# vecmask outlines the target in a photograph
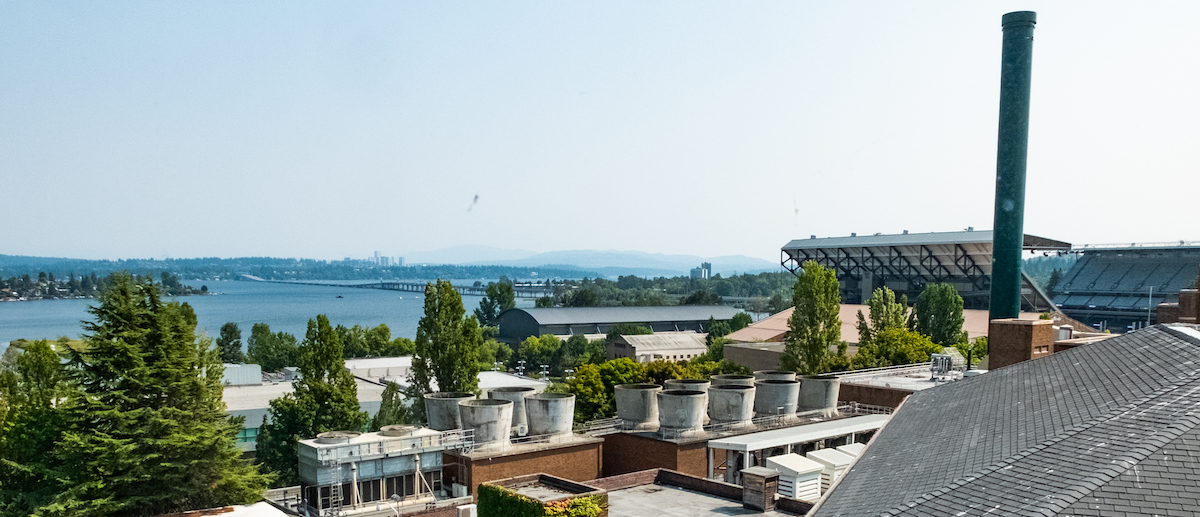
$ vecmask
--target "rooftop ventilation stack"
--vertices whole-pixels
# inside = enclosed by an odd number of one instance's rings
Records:
[[[995,204],[994,213],[993,266],[990,299],[990,319],[1018,318],[1020,314],[1021,288],[1021,258],[1024,241],[1023,225],[1029,122],[1033,33],[1036,22],[1036,13],[1027,11],[1006,13],[1002,18],[1003,40]]]
[[[512,447],[509,439],[514,405],[512,401],[496,399],[471,399],[459,401],[459,407],[463,424],[474,431],[475,451],[503,451]]]
[[[708,403],[708,392],[711,386],[711,380],[695,379],[669,379],[664,382],[664,389],[669,390],[685,390],[700,391],[706,393],[706,407]],[[705,425],[709,423],[709,417],[705,414],[704,421]]]
[[[753,372],[755,380],[796,380],[796,373],[791,371],[773,370],[761,370]]]
[[[526,398],[534,394],[536,390],[531,387],[502,387],[492,389],[487,396],[491,399],[508,400],[514,403],[512,422],[513,427],[512,431],[518,436],[524,436],[528,431],[529,426],[527,418],[526,403]]]
[[[656,393],[659,410],[659,434],[671,438],[680,437],[702,432],[703,428],[703,419],[706,413],[707,394],[701,391],[687,390],[667,390]]]
[[[840,379],[833,377],[812,376],[804,378],[800,386],[799,401],[799,411],[824,410],[824,416],[832,416],[836,413],[840,392]]]
[[[465,392],[438,392],[424,395],[428,424],[430,429],[441,431],[456,429],[462,429],[463,425],[458,404],[460,401],[473,399],[475,395]]]
[[[708,407],[712,424],[732,424],[738,427],[752,424],[754,413],[756,388],[752,386],[736,385],[713,386],[708,392],[709,400]]]
[[[797,410],[801,383],[794,380],[760,380],[755,383],[756,391],[754,401],[754,409],[758,417],[774,415],[782,415],[786,418],[793,416]]]
[[[712,382],[712,386],[729,385],[736,385],[755,386],[755,378],[751,375],[727,374],[725,375],[715,375],[711,376]]]
[[[654,429],[658,425],[659,415],[659,409],[656,394],[662,391],[662,386],[655,384],[623,384],[614,386],[617,415],[622,421],[623,427],[627,429],[640,430]]]
[[[528,416],[529,432],[530,436],[549,436],[549,442],[560,442],[569,441],[573,438],[572,427],[576,395],[563,393],[539,393],[525,397],[525,410]]]

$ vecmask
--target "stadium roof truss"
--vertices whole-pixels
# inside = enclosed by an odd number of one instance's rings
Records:
[[[971,284],[976,292],[988,291],[991,285],[993,231],[963,231],[934,233],[860,236],[800,239],[791,241],[781,249],[781,265],[795,275],[806,261],[811,260],[834,270],[840,279],[860,280],[867,274],[879,277],[904,279],[912,290],[920,290],[924,284],[935,282],[958,282]],[[1070,243],[1025,234],[1024,250],[1064,252],[1072,250]]]

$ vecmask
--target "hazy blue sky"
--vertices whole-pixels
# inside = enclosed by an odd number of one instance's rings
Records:
[[[0,13],[0,253],[92,258],[274,255],[325,258],[407,253],[469,243],[530,250],[621,249],[705,255],[742,254],[776,260],[779,246],[796,237],[991,228],[992,218],[1002,13],[1014,10],[1037,10],[1026,232],[1081,243],[1200,239],[1195,217],[1200,181],[1200,2],[605,2],[229,2],[2,2]]]

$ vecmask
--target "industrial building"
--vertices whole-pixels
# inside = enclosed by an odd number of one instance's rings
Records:
[[[991,284],[993,231],[969,231],[859,236],[799,239],[787,243],[781,250],[781,265],[794,273],[807,261],[812,260],[834,270],[840,282],[842,300],[851,303],[864,303],[876,288],[886,287],[914,301],[928,283],[949,283],[955,286],[963,297],[966,308],[988,309]],[[1038,290],[1025,275],[1021,296],[1023,309],[1038,312],[1054,307],[1046,295]],[[1070,243],[1024,234],[1023,250],[1062,253],[1070,251]]]
[[[709,380],[667,380],[665,387],[654,384],[629,384],[616,386],[617,417],[585,425],[586,433],[604,437],[603,466],[604,476],[614,476],[657,468],[671,469],[685,474],[739,484],[741,470],[764,465],[765,459],[782,454],[808,452],[866,440],[887,421],[891,409],[838,401],[838,380],[834,378],[810,378],[796,380],[794,372],[760,371],[753,376],[719,375]]]
[[[724,321],[729,320],[741,310],[727,306],[659,306],[655,307],[584,307],[562,308],[520,308],[508,309],[498,316],[499,328],[498,340],[513,344],[519,343],[527,338],[550,334],[565,338],[577,334],[606,334],[616,325],[624,323],[645,326],[656,332],[665,331],[684,331],[707,332],[708,320]]]
[[[607,358],[610,360],[618,358],[629,358],[641,363],[650,362],[658,360],[677,361],[689,360],[700,355],[707,353],[706,333],[687,332],[663,332],[645,335],[622,335],[607,345]]]
[[[460,430],[444,432],[413,426],[390,425],[376,433],[341,431],[322,433],[315,438],[299,441],[299,472],[301,480],[302,509],[309,517],[349,515],[389,515],[414,508],[425,509],[428,505],[470,503],[470,498],[460,486],[458,495],[442,482],[443,452],[449,449],[471,447],[470,435]]]
[[[1177,241],[1172,243],[1159,243],[1116,245],[1088,245],[1074,248],[1081,255],[1069,271],[1065,272],[1055,289],[1054,303],[1064,313],[1099,330],[1110,330],[1117,332],[1139,328],[1155,321],[1157,305],[1161,303],[1177,303],[1180,289],[1194,287],[1200,267],[1200,242]]]
[[[245,418],[243,426],[237,437],[237,445],[244,453],[252,455],[256,449],[257,436],[264,418],[269,418],[270,401],[292,393],[293,387],[290,376],[282,376],[278,379],[264,380],[259,365],[250,364],[234,365],[227,365],[224,380],[223,399],[226,405],[226,413],[232,417],[240,416]],[[355,376],[355,381],[360,408],[372,415],[378,412],[386,384],[369,380]]]
[[[1200,511],[1200,421],[1194,413],[1200,402],[1200,381],[1195,366],[1200,360],[1200,326],[1179,324],[1155,326],[1018,363],[942,387],[913,393],[872,441],[865,452],[808,515],[815,517],[846,515],[1081,515],[1096,516],[1139,515],[1194,515]]]

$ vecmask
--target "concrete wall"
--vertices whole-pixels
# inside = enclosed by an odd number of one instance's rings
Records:
[[[915,392],[905,389],[846,383],[841,383],[838,400],[842,402],[854,402],[896,408],[908,396]]]
[[[453,482],[468,486],[471,493],[475,495],[478,484],[534,473],[543,473],[578,482],[584,482],[601,477],[603,466],[601,452],[602,442],[597,440],[578,444],[519,452],[491,457],[478,457],[474,459],[468,456],[447,452],[444,457],[443,482],[448,485]]]
[[[1048,355],[1053,352],[1054,332],[1051,320],[996,319],[991,321],[989,329],[989,348],[988,365],[991,370]]]

